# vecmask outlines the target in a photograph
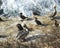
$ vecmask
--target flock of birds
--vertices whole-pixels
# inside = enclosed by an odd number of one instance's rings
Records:
[[[27,25],[25,23],[23,27],[21,24],[18,24],[16,25],[18,29],[18,33],[16,37],[22,41],[26,41],[26,36],[30,33],[28,32],[32,30],[32,29],[27,27]],[[48,17],[52,18],[50,19],[55,21],[55,26],[58,27],[59,25],[57,22],[56,18],[55,20],[54,18],[57,13],[56,8],[56,6],[54,6],[54,10],[55,10],[53,14],[50,16]],[[28,17],[25,17],[21,12],[20,14],[20,18],[24,21],[26,19],[28,19]],[[35,21],[37,25],[44,25],[37,19],[39,18],[35,17]],[[0,22],[3,21],[5,21],[1,18],[0,17]],[[36,14],[35,13],[35,15],[36,15]]]
[[[17,24],[17,26],[19,30],[19,31],[16,37],[18,37],[18,39],[22,39],[22,41],[26,41],[26,38],[25,37],[30,33],[28,32],[32,30],[26,26],[28,25],[24,24],[23,28],[21,24]],[[56,6],[54,6],[54,13],[50,16],[48,17],[52,18],[50,19],[55,21],[55,26],[58,27],[59,25],[59,24],[55,18],[54,18],[57,13],[56,8]],[[42,25],[43,27],[43,24],[39,21],[37,17],[35,17],[35,21],[37,25]],[[29,17],[25,17],[21,12],[20,14],[20,18],[23,20],[27,18]],[[25,26],[25,30],[24,28]],[[35,13],[35,15],[36,15],[36,14]]]

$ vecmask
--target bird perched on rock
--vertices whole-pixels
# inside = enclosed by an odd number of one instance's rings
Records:
[[[58,27],[59,25],[60,24],[56,21],[58,20],[55,20],[55,26]]]
[[[56,5],[53,6],[54,10],[53,14],[50,15],[50,18],[51,16],[53,20],[56,14],[57,14]]]
[[[26,41],[26,37],[29,33],[28,29],[25,29],[22,27],[22,30],[21,27],[20,27],[21,25],[18,24],[17,26],[19,30],[19,31],[16,37],[21,40],[20,41]],[[19,27],[18,26],[19,26]]]
[[[21,12],[20,15],[21,19],[23,19],[23,20],[29,17],[25,17]]]
[[[42,24],[35,16],[35,21],[37,25],[42,25]]]

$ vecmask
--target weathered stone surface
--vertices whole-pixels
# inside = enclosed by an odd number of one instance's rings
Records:
[[[58,44],[60,44],[59,41],[60,40],[60,26],[58,27],[55,26],[55,21],[53,20],[51,20],[49,16],[32,16],[28,18],[31,18],[32,20],[27,20],[26,18],[24,21],[21,21],[21,18],[17,16],[17,17],[10,17],[9,19],[6,19],[6,17],[2,17],[2,19],[7,20],[5,22],[0,22],[0,35],[5,35],[8,36],[6,38],[3,38],[2,39],[0,38],[0,40],[2,42],[2,40],[5,41],[5,42],[2,43],[4,47],[8,46],[8,44],[10,44],[12,46],[12,48],[14,48],[14,47],[17,48],[19,45],[24,48],[26,47],[29,48],[30,45],[30,48],[33,48],[34,46],[37,48],[38,47],[38,48],[55,48],[55,47],[57,48],[58,47],[59,48],[59,45]],[[27,25],[27,27],[32,28],[33,30],[29,32],[28,36],[26,37],[27,40],[26,40],[26,42],[22,42],[20,43],[20,40],[17,40],[16,36],[18,32],[18,29],[16,25],[19,23],[23,26],[25,24]],[[34,17],[37,17],[39,21],[41,21],[42,24],[45,24],[46,26],[38,25],[35,23],[35,20]],[[55,18],[58,22],[60,24],[60,18],[58,19],[58,16],[55,17]],[[8,42],[6,43],[6,46],[4,45],[5,42]],[[31,47],[31,44],[33,44],[33,46]],[[12,44],[14,44],[13,47]],[[15,45],[18,45],[15,47]],[[33,41],[31,42],[31,41]],[[7,43],[9,43],[7,44]],[[55,44],[55,43],[57,43]],[[60,17],[60,16],[59,17]],[[14,44],[15,43],[15,44]],[[35,46],[36,45],[36,46]],[[55,46],[56,45],[56,46]]]

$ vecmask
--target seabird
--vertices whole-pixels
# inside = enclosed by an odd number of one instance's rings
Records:
[[[55,21],[55,26],[58,27],[59,25],[56,19]]]
[[[21,13],[20,12],[20,16],[23,20],[27,18],[28,17],[26,17]]]
[[[50,15],[51,18],[52,16],[53,20],[56,14],[57,14],[56,5],[53,6],[54,10],[53,14]]]
[[[37,25],[42,25],[42,23],[38,20],[37,19],[35,16],[35,21]]]
[[[20,31],[24,29],[23,28],[21,24],[17,24],[17,26]]]

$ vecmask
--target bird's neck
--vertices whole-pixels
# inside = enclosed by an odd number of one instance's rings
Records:
[[[56,8],[54,8],[54,14],[56,12]]]

